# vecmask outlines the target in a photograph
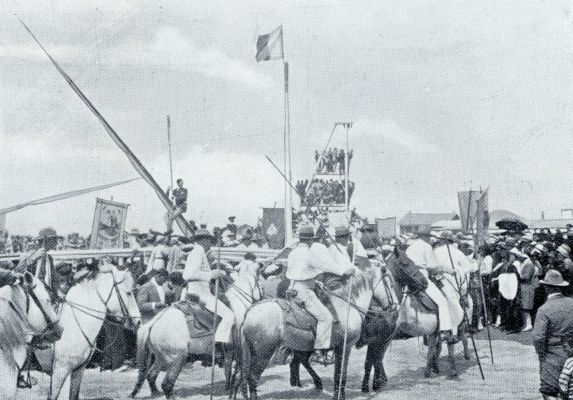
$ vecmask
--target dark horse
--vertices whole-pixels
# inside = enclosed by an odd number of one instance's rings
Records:
[[[408,258],[403,250],[397,248],[387,261],[387,266],[401,289],[397,291],[401,299],[400,308],[397,323],[397,328],[394,339],[403,339],[424,336],[424,340],[428,347],[427,367],[425,375],[429,377],[435,374],[439,373],[438,362],[442,346],[439,332],[437,312],[429,309],[424,304],[421,294],[427,286],[427,280],[420,272],[418,267]],[[455,350],[453,340],[447,344],[450,367],[449,376],[454,377],[458,375],[454,356]],[[463,345],[465,359],[470,359],[466,333],[466,324],[463,320],[458,329],[458,336]],[[471,319],[471,310],[466,306],[466,313]]]

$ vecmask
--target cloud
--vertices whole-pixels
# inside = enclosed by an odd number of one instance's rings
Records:
[[[211,48],[201,48],[195,45],[191,39],[183,36],[179,30],[171,27],[167,27],[157,31],[151,42],[134,49],[128,48],[119,48],[113,51],[114,55],[107,62],[130,65],[149,65],[165,67],[173,69],[190,71],[229,82],[242,84],[257,89],[264,89],[270,87],[272,82],[269,77],[250,68],[247,64],[240,60],[232,58],[217,49]]]
[[[367,140],[366,137],[370,136],[374,137],[378,140],[384,139],[403,149],[414,153],[423,154],[435,154],[440,150],[437,145],[428,142],[400,126],[394,121],[386,119],[378,121],[374,121],[369,119],[363,119],[357,121],[354,126],[357,135]]]

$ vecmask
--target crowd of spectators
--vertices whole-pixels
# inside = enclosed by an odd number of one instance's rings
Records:
[[[345,169],[346,155],[344,149],[332,148],[327,149],[322,156],[317,149],[315,152],[315,161],[317,164],[317,174],[338,174],[342,175],[345,173]],[[350,168],[350,162],[353,156],[353,152],[351,149],[348,153],[348,158],[349,166]]]
[[[295,188],[301,199],[301,205],[311,207],[315,206],[336,205],[345,205],[345,188],[344,181],[332,180],[314,179],[310,185],[308,185],[308,180],[301,180],[297,181]],[[349,201],[352,196],[355,186],[354,182],[349,181]]]

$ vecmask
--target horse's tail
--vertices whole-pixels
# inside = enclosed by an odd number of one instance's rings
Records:
[[[148,374],[150,365],[150,357],[149,338],[152,324],[144,324],[138,329],[137,336],[137,346],[136,363],[138,370],[138,377],[135,385],[130,397],[135,397],[141,388]]]

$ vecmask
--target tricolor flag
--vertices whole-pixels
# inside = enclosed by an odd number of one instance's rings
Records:
[[[476,222],[476,236],[475,245],[476,249],[481,246],[486,242],[489,231],[489,225],[490,221],[488,201],[488,189],[486,189],[479,197],[476,202],[477,203]]]
[[[283,59],[283,38],[282,25],[268,34],[258,36],[256,47],[257,47],[256,62],[265,61],[276,59]]]

